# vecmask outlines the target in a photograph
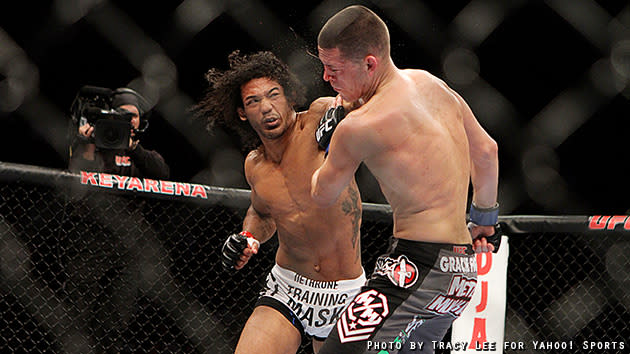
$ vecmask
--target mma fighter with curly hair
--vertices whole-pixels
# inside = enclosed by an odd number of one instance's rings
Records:
[[[354,180],[345,188],[337,202],[324,208],[313,206],[310,194],[311,176],[324,160],[325,151],[318,143],[322,136],[331,136],[333,128],[332,111],[327,110],[333,103],[333,97],[316,99],[306,111],[296,112],[296,108],[304,102],[303,87],[289,71],[287,66],[270,52],[260,52],[246,56],[234,51],[229,57],[230,68],[224,72],[213,68],[206,75],[209,87],[204,98],[195,108],[198,117],[203,117],[210,128],[220,126],[238,132],[249,152],[244,165],[246,178],[251,188],[251,204],[244,219],[242,232],[229,236],[223,247],[223,264],[230,271],[241,269],[258,250],[259,243],[267,241],[277,232],[279,244],[275,259],[276,263],[267,278],[267,284],[242,332],[236,349],[236,353],[295,353],[304,337],[312,337],[315,353],[332,328],[338,316],[364,283],[366,278],[361,264],[360,243],[359,237],[362,208],[359,192]],[[316,130],[320,130],[319,139],[315,140]]]

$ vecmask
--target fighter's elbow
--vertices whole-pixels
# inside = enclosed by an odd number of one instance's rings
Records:
[[[315,172],[312,178],[311,185],[311,197],[315,204],[317,206],[322,208],[327,207],[333,204],[335,200],[330,194],[323,190],[323,186],[318,183],[319,170]]]
[[[494,160],[498,160],[498,145],[496,141],[493,139],[491,137],[485,145],[485,155],[487,159]]]
[[[335,200],[334,198],[328,197],[320,193],[315,192],[317,191],[312,190],[311,192],[311,196],[316,206],[323,208],[329,207],[334,204]]]
[[[473,158],[475,164],[482,166],[496,165],[498,162],[498,145],[496,141],[492,138],[488,138],[474,150],[475,152]]]
[[[328,194],[323,191],[321,187],[317,185],[316,180],[314,178],[311,190],[311,197],[315,204],[317,206],[321,208],[329,207],[334,203],[335,199]]]

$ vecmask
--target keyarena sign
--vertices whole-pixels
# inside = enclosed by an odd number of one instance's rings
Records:
[[[103,188],[152,193],[164,195],[180,196],[196,198],[208,199],[208,194],[204,185],[150,179],[117,175],[104,173],[91,172],[81,171],[80,178],[81,184],[95,186]]]

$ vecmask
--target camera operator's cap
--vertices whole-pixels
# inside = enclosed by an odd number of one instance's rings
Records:
[[[115,108],[127,104],[133,105],[138,108],[141,117],[150,109],[150,108],[145,98],[141,95],[135,91],[129,88],[118,88],[113,92],[112,107]]]

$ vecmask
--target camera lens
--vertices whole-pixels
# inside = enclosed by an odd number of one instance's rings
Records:
[[[94,131],[95,145],[100,148],[107,149],[123,149],[127,148],[129,144],[130,132],[131,126],[129,122],[109,119],[101,119],[96,122]]]
[[[119,133],[114,127],[108,126],[102,133],[103,142],[107,144],[114,144],[118,143],[120,139],[120,135]]]

